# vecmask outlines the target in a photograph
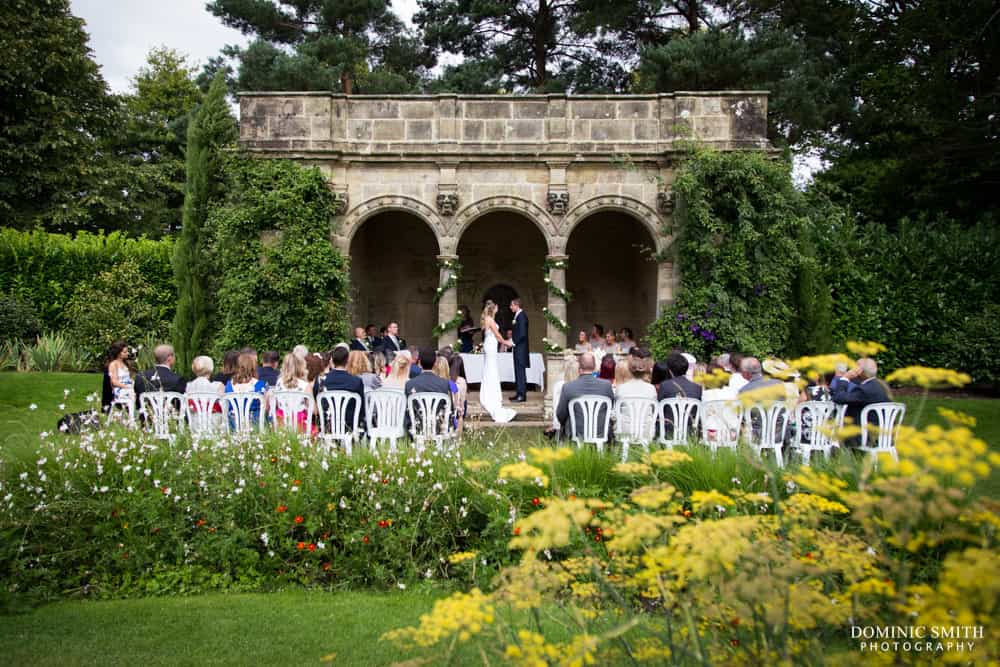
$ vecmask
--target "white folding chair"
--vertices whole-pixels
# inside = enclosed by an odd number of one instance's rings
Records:
[[[405,394],[401,389],[381,388],[365,394],[367,429],[369,448],[377,452],[378,440],[387,440],[390,444],[390,452],[395,452],[397,440],[405,437],[405,417],[407,405]]]
[[[320,392],[317,398],[320,426],[320,437],[329,445],[337,441],[341,442],[347,454],[352,456],[354,439],[360,437],[360,416],[363,404],[360,396],[353,392],[338,390]],[[349,411],[352,417],[347,417]]]
[[[127,417],[126,425],[131,427],[135,425],[135,403],[136,399],[134,394],[127,394],[117,398],[113,399],[109,406],[106,423],[109,425],[116,419],[116,415]]]
[[[175,423],[178,431],[183,429],[183,412],[182,405],[184,398],[182,394],[175,392],[156,391],[140,393],[140,412],[144,419],[146,427],[152,431],[155,439],[173,441],[177,435],[171,428],[171,423]]]
[[[267,395],[272,424],[275,430],[284,430],[296,433],[310,433],[313,415],[315,411],[315,400],[309,392],[294,390],[271,390]],[[304,419],[299,417],[304,413]]]
[[[878,453],[889,453],[895,462],[899,460],[895,446],[896,433],[904,418],[906,409],[905,404],[893,402],[882,402],[865,406],[859,416],[859,425],[862,429],[861,438],[860,451],[868,452],[877,461]],[[870,415],[876,416],[872,422],[877,429],[874,447],[868,444],[869,437],[868,428]]]
[[[805,465],[809,464],[811,452],[822,452],[825,458],[829,459],[832,448],[837,445],[827,432],[834,426],[836,419],[837,405],[828,401],[807,401],[797,405],[795,413],[798,429],[791,445],[791,451],[799,453]]]
[[[774,452],[775,459],[780,468],[784,465],[782,450],[788,427],[788,410],[783,402],[776,402],[770,405],[755,404],[746,409],[743,414],[748,444],[755,450],[758,456],[762,457],[763,450],[770,449]]]
[[[436,392],[415,392],[407,396],[407,404],[410,420],[410,433],[417,446],[421,447],[429,440],[433,440],[438,448],[443,447],[443,441],[452,437],[454,433],[451,428],[451,402],[450,395]]]
[[[570,400],[568,406],[570,425],[570,434],[579,449],[584,443],[594,444],[599,452],[603,452],[604,444],[609,440],[610,422],[613,407],[611,398],[595,395],[586,395]],[[577,411],[580,411],[581,429],[577,429]]]
[[[663,446],[671,449],[676,445],[687,445],[693,425],[697,423],[699,408],[702,402],[696,399],[680,397],[662,399],[657,405],[657,414],[659,422],[659,435],[658,442]]]
[[[225,407],[226,421],[229,432],[243,436],[248,435],[255,430],[259,431],[263,429],[265,412],[264,395],[259,392],[233,392],[223,394],[222,399]]]
[[[735,450],[738,445],[739,433],[742,420],[742,413],[739,402],[735,400],[712,400],[701,402],[698,413],[698,420],[701,426],[701,441],[710,448],[713,454],[721,447]]]
[[[630,444],[635,443],[643,446],[648,454],[650,442],[655,438],[656,414],[657,405],[656,400],[636,397],[619,399],[614,403],[615,435],[616,439],[622,444],[622,462],[627,461]]]
[[[214,437],[222,433],[225,428],[223,424],[224,415],[221,409],[222,396],[215,392],[191,392],[184,395],[184,408],[187,425],[193,439],[198,440],[205,437]],[[221,408],[216,412],[216,406]]]

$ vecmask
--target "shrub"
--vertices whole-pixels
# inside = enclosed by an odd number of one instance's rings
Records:
[[[81,371],[90,370],[99,365],[98,356],[76,344],[67,337],[59,333],[40,335],[33,344],[25,344],[23,350],[25,363],[21,370],[34,370],[44,372],[67,371]]]
[[[68,331],[72,340],[96,359],[102,359],[109,345],[116,340],[136,341],[143,340],[149,335],[163,335],[166,330],[167,322],[160,317],[160,311],[156,308],[157,290],[146,278],[137,262],[126,260],[108,270],[100,273],[88,283],[80,286],[73,295],[65,312],[69,323]]]
[[[216,294],[217,334],[215,338],[215,351],[252,345],[260,349],[289,350],[300,342],[318,350],[330,346],[331,341],[345,337],[347,328],[347,280],[346,261],[330,243],[330,224],[334,214],[333,197],[321,172],[315,168],[304,168],[290,161],[232,157],[227,166],[230,194],[224,205],[213,210],[208,221],[215,240],[215,262],[222,270]]]
[[[789,328],[793,313],[792,285],[802,258],[796,239],[808,222],[803,196],[793,188],[788,164],[772,160],[762,153],[714,152],[700,149],[687,157],[672,186],[679,200],[676,216],[674,252],[680,275],[680,286],[676,303],[667,309],[651,327],[649,337],[654,356],[661,357],[679,346],[703,359],[721,350],[736,349],[759,355],[783,350],[789,338]]]
[[[173,315],[176,296],[170,262],[173,240],[131,239],[119,233],[93,234],[82,232],[75,236],[34,231],[25,232],[4,228],[0,230],[0,291],[31,304],[35,308],[43,331],[64,330],[71,321],[66,309],[74,293],[93,279],[98,272],[105,271],[126,260],[132,260],[151,287],[150,302],[158,320],[168,320]]]
[[[28,301],[16,298],[10,295],[0,295],[0,331],[4,337],[11,339],[30,340],[35,338],[41,331],[41,326],[36,312],[32,304]]]

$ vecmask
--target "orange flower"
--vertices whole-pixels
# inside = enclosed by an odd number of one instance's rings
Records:
[[[294,523],[297,524],[301,524],[304,520],[304,519],[301,515],[297,515],[294,519]]]
[[[516,536],[520,535],[521,530],[520,527],[515,527],[513,531],[513,534]]]
[[[316,544],[312,543],[309,543],[307,549],[311,552],[313,552],[317,549]]]
[[[203,526],[206,522],[207,521],[203,519],[199,519],[196,523],[196,526],[199,527]]]
[[[277,512],[279,513],[283,513],[287,511],[287,506],[283,505],[279,505],[277,508]]]
[[[532,499],[532,503],[535,507],[536,506],[540,505],[541,502],[539,498],[536,497]]]
[[[325,572],[326,571],[330,570],[331,564],[328,562],[324,562],[322,568]]]
[[[302,481],[297,479],[292,482],[293,486],[300,486]]]
[[[297,548],[298,550],[302,550],[306,547],[305,543],[300,541],[300,542],[297,543]]]
[[[362,540],[364,544],[369,544],[370,541],[369,536],[365,535]]]

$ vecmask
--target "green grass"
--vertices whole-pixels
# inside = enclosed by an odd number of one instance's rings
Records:
[[[144,665],[319,664],[321,658],[334,653],[333,664],[388,664],[405,656],[394,645],[377,640],[384,631],[417,623],[420,615],[431,610],[437,595],[427,591],[402,591],[389,594],[365,592],[294,592],[143,599],[111,601],[78,601],[50,604],[26,614],[4,617],[4,632],[0,634],[0,653],[8,665]]]

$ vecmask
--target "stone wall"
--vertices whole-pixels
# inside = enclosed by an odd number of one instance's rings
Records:
[[[416,152],[441,155],[480,152],[516,153],[533,152],[540,156],[563,152],[663,152],[677,139],[691,138],[723,148],[766,147],[767,94],[759,91],[668,93],[648,96],[575,96],[553,95],[499,96],[348,96],[325,93],[240,93],[241,141],[246,148],[263,151],[347,152],[389,159]]]
[[[460,302],[469,306],[477,319],[483,293],[496,285],[508,285],[522,297],[531,322],[532,350],[543,349],[542,337],[559,348],[567,346],[566,334],[543,317],[543,307],[576,330],[590,323],[633,327],[639,335],[663,306],[672,303],[676,281],[667,234],[673,212],[674,159],[680,140],[691,139],[718,150],[769,149],[766,134],[767,93],[756,90],[628,96],[529,95],[525,96],[347,96],[324,93],[241,93],[240,143],[243,149],[261,156],[291,158],[322,169],[340,205],[331,227],[331,241],[351,257],[356,324],[397,319],[410,342],[441,345],[455,342],[454,330],[433,339],[433,324],[451,321]],[[545,287],[544,263],[565,261],[569,268],[550,268],[550,284],[581,296],[568,303]],[[465,267],[456,289],[443,290],[435,305],[435,292],[451,275],[446,263],[456,261]],[[561,354],[551,354],[547,385],[561,375]]]

